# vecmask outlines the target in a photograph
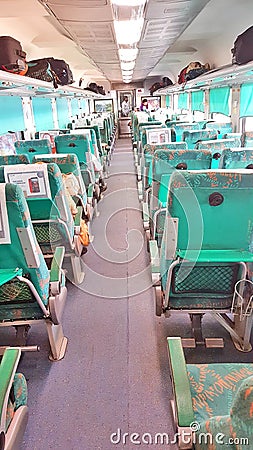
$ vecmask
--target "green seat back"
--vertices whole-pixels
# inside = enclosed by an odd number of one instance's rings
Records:
[[[253,147],[252,149],[246,148],[240,148],[233,150],[229,149],[225,149],[222,153],[220,160],[220,168],[233,170],[234,169],[239,169],[246,168],[248,165],[253,164]]]
[[[5,194],[10,234],[10,243],[0,243],[0,269],[12,269],[19,268],[23,270],[23,275],[27,277],[33,284],[44,304],[46,305],[48,301],[49,285],[49,271],[37,242],[31,221],[29,210],[23,192],[19,186],[11,184],[2,184],[5,188]],[[41,318],[43,315],[37,303],[31,294],[29,289],[16,279],[14,279],[1,287],[0,304],[1,302],[0,315],[0,320],[9,320],[25,318]],[[25,253],[30,244],[37,254],[37,264],[31,263],[29,256],[26,258]],[[22,231],[26,234],[29,243],[24,251],[20,238]]]
[[[81,194],[85,205],[87,202],[87,195],[86,191],[85,186],[82,182],[82,176],[80,167],[78,159],[75,154],[59,154],[57,155],[41,156],[35,157],[33,162],[35,163],[37,162],[54,163],[58,166],[61,172],[65,174],[72,173],[76,176],[79,181],[80,191],[80,196]]]
[[[34,140],[30,140],[16,141],[15,143],[16,153],[19,154],[25,154],[28,158],[31,163],[35,154],[48,154],[52,152],[52,148],[49,140],[47,139],[36,139]]]
[[[174,130],[176,135],[176,142],[179,142],[183,140],[183,132],[185,131],[196,130],[200,130],[200,126],[198,122],[193,122],[195,123],[176,123],[173,127]]]
[[[26,154],[19,154],[17,155],[8,155],[0,156],[0,166],[5,165],[24,164],[28,164],[31,162]]]
[[[232,124],[230,123],[224,123],[212,122],[208,122],[203,126],[203,130],[204,129],[214,130],[217,131],[218,137],[218,139],[222,139],[223,135],[226,133],[232,133]]]
[[[62,153],[66,154],[70,153],[74,153],[78,158],[82,174],[86,187],[87,189],[86,178],[86,174],[87,169],[89,170],[92,182],[95,183],[95,174],[93,164],[91,160],[91,151],[88,136],[80,134],[73,135],[69,134],[70,135],[60,135],[55,138],[56,149],[57,153]]]
[[[253,132],[251,131],[247,131],[242,134],[242,147],[253,147]]]
[[[189,149],[193,149],[199,141],[204,141],[216,139],[218,135],[216,130],[191,130],[187,131],[184,131],[182,136],[182,140],[186,142]]]
[[[167,208],[167,217],[178,218],[178,233],[175,257],[185,258],[191,262],[191,269],[185,264],[179,275],[177,267],[174,272],[174,286],[172,282],[172,295],[187,297],[201,297],[201,305],[207,300],[208,307],[214,307],[218,296],[222,297],[219,307],[227,307],[231,303],[234,284],[240,276],[238,261],[252,261],[253,206],[252,188],[253,184],[253,175],[250,171],[244,170],[226,172],[221,170],[214,171],[197,171],[193,172],[179,171],[173,173],[170,180]],[[171,263],[167,258],[166,231],[163,235],[161,254],[161,260],[162,284],[165,289],[168,269]],[[180,307],[186,307],[178,302],[173,306]],[[215,303],[209,299],[216,295]],[[192,300],[191,307],[196,303],[196,298]],[[165,230],[169,223],[166,218]],[[180,285],[180,276],[184,279]]]
[[[202,149],[210,150],[212,152],[213,158],[212,164],[212,168],[215,169],[219,167],[219,162],[220,156],[223,150],[227,148],[235,148],[240,146],[240,139],[236,138],[232,138],[230,139],[220,139],[204,141],[201,141],[196,144],[195,148],[199,150]]]

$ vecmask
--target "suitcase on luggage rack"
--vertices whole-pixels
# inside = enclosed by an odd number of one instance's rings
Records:
[[[25,75],[28,69],[26,62],[26,52],[24,52],[21,45],[19,41],[9,36],[0,36],[0,69],[12,73],[21,75]]]
[[[232,57],[232,64],[244,64],[248,62],[253,60],[253,48],[252,44],[253,40],[253,26],[251,26],[241,34],[237,36],[237,37],[234,43],[234,47],[231,50],[233,56]]]

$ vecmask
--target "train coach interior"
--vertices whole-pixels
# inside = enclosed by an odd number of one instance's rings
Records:
[[[0,409],[1,413],[0,450],[55,449],[106,450],[154,447],[158,448],[208,450],[251,449],[253,440],[252,413],[253,396],[252,333],[253,311],[253,55],[244,63],[232,62],[232,49],[237,36],[252,26],[253,6],[249,0],[75,0],[71,3],[64,0],[2,0],[0,16],[2,36],[11,36],[21,43],[26,56],[26,74],[0,69],[0,344]],[[46,78],[41,66],[35,77],[31,76],[34,62],[48,57],[67,61],[74,78],[67,84]],[[202,75],[180,81],[179,74],[192,61],[201,61]],[[129,111],[124,116],[122,102],[127,97]],[[172,81],[164,85],[164,76]]]

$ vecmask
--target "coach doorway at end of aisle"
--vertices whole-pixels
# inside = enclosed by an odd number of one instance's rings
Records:
[[[134,99],[135,99],[134,95],[134,91],[130,90],[125,90],[127,91],[118,91],[118,117],[119,129],[118,127],[119,133],[119,138],[123,137],[127,137],[130,136],[130,129],[129,125],[130,119],[130,114],[134,107]],[[129,112],[127,116],[124,115],[122,108],[122,104],[125,100],[127,97],[127,102],[129,105]]]

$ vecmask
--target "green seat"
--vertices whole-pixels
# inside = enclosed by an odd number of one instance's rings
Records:
[[[206,150],[201,150],[197,152],[194,150],[156,150],[154,154],[152,165],[152,177],[151,204],[149,205],[151,234],[158,243],[158,247],[160,247],[165,223],[165,213],[164,208],[166,208],[168,193],[168,188],[171,175],[176,170],[194,170],[209,169],[211,168],[212,156],[210,151]]]
[[[235,149],[227,149],[223,151],[220,160],[220,168],[233,170],[234,169],[238,169],[247,168],[247,166],[252,165],[253,165],[253,149],[247,148],[239,148]]]
[[[196,130],[200,130],[200,126],[198,122],[193,122],[195,123],[176,123],[173,127],[176,137],[176,142],[179,142],[183,140],[183,132],[185,131]]]
[[[18,185],[1,183],[0,187],[1,193],[2,231],[0,239],[0,326],[16,326],[18,336],[22,335],[21,331],[29,326],[42,321],[46,323],[52,359],[57,360],[64,356],[67,340],[63,334],[61,322],[67,291],[65,285],[65,277],[62,271],[62,263],[65,251],[63,247],[57,247],[52,260],[51,269],[49,270],[36,239],[27,204],[23,192]]]
[[[68,278],[79,284],[83,281],[84,275],[82,267],[81,256],[83,248],[79,238],[80,230],[80,216],[82,211],[82,207],[77,207],[78,213],[74,222],[66,196],[59,167],[54,163],[47,164],[35,164],[15,166],[19,173],[23,175],[32,171],[32,173],[38,172],[36,178],[39,177],[39,172],[45,170],[47,172],[49,184],[47,193],[39,193],[35,195],[27,194],[27,201],[36,237],[45,258],[51,259],[53,256],[57,247],[64,246],[66,251],[64,264],[71,263],[68,273]],[[5,181],[3,165],[0,169],[0,182]]]
[[[16,141],[15,143],[16,153],[24,155],[25,154],[28,158],[31,163],[35,154],[47,154],[52,153],[52,149],[50,141],[47,139],[33,139],[35,140],[30,140]]]
[[[240,146],[240,139],[238,138],[233,138],[229,139],[218,139],[205,141],[201,141],[196,144],[195,148],[199,150],[204,149],[211,151],[212,153],[213,160],[212,161],[212,168],[215,169],[219,167],[219,161],[221,154],[224,149],[235,148]]]
[[[162,240],[160,262],[161,286],[162,293],[157,292],[157,312],[163,312],[167,315],[186,312],[190,314],[193,325],[193,331],[199,329],[196,341],[202,341],[201,328],[201,315],[209,311],[228,330],[237,346],[247,352],[251,348],[249,341],[252,324],[251,304],[245,293],[248,288],[248,282],[242,280],[249,276],[247,263],[253,263],[252,243],[253,223],[253,172],[247,170],[229,171],[215,170],[217,171],[176,171],[171,176],[168,197],[164,232]],[[226,320],[228,312],[233,314],[233,326],[230,320]]]
[[[253,133],[252,131],[249,131],[242,133],[242,147],[253,147]]]
[[[199,141],[204,141],[217,139],[218,135],[217,131],[215,130],[210,130],[204,129],[206,130],[201,129],[203,130],[196,130],[184,131],[182,136],[182,140],[186,142],[189,149],[194,149],[196,145]]]
[[[27,387],[26,380],[23,374],[19,373],[16,373],[18,364],[21,354],[21,350],[18,348],[6,348],[0,363],[0,399],[1,423],[0,436],[1,448],[20,448],[27,423],[28,418],[27,395]]]
[[[218,139],[222,139],[224,134],[228,133],[232,133],[232,125],[231,123],[207,122],[203,127],[203,129],[216,130],[218,135]]]
[[[172,142],[168,144],[167,144],[156,145],[146,144],[144,148],[144,151],[143,156],[141,160],[141,170],[143,187],[143,191],[144,191],[149,187],[152,185],[152,164],[153,156],[156,150],[165,150],[163,151],[172,150],[183,150],[187,148],[187,146],[185,142]]]
[[[19,154],[17,155],[8,155],[0,156],[0,166],[3,165],[24,164],[28,164],[31,162],[26,154]]]
[[[62,135],[56,136],[55,140],[56,148],[57,153],[62,153],[66,154],[70,153],[74,153],[78,158],[83,179],[87,192],[94,191],[94,187],[96,180],[94,169],[91,156],[91,151],[88,137],[82,134],[78,134],[74,135],[70,134],[68,135]]]
[[[222,450],[226,448],[235,449],[246,449],[250,448],[253,438],[252,410],[253,398],[253,363],[225,363],[203,364],[186,364],[180,337],[168,337],[168,351],[173,390],[173,397],[172,404],[175,412],[174,417],[179,449],[188,448],[193,448],[197,450]]]
[[[87,200],[87,195],[80,168],[78,159],[75,154],[54,154],[49,155],[45,155],[41,156],[39,155],[34,157],[34,163],[38,162],[53,163],[57,164],[62,174],[74,174],[78,181],[79,185],[79,189],[78,194],[72,197],[74,200],[77,206],[82,206],[84,214],[89,214]],[[92,193],[90,193],[91,198],[89,199],[90,204],[92,200]]]

